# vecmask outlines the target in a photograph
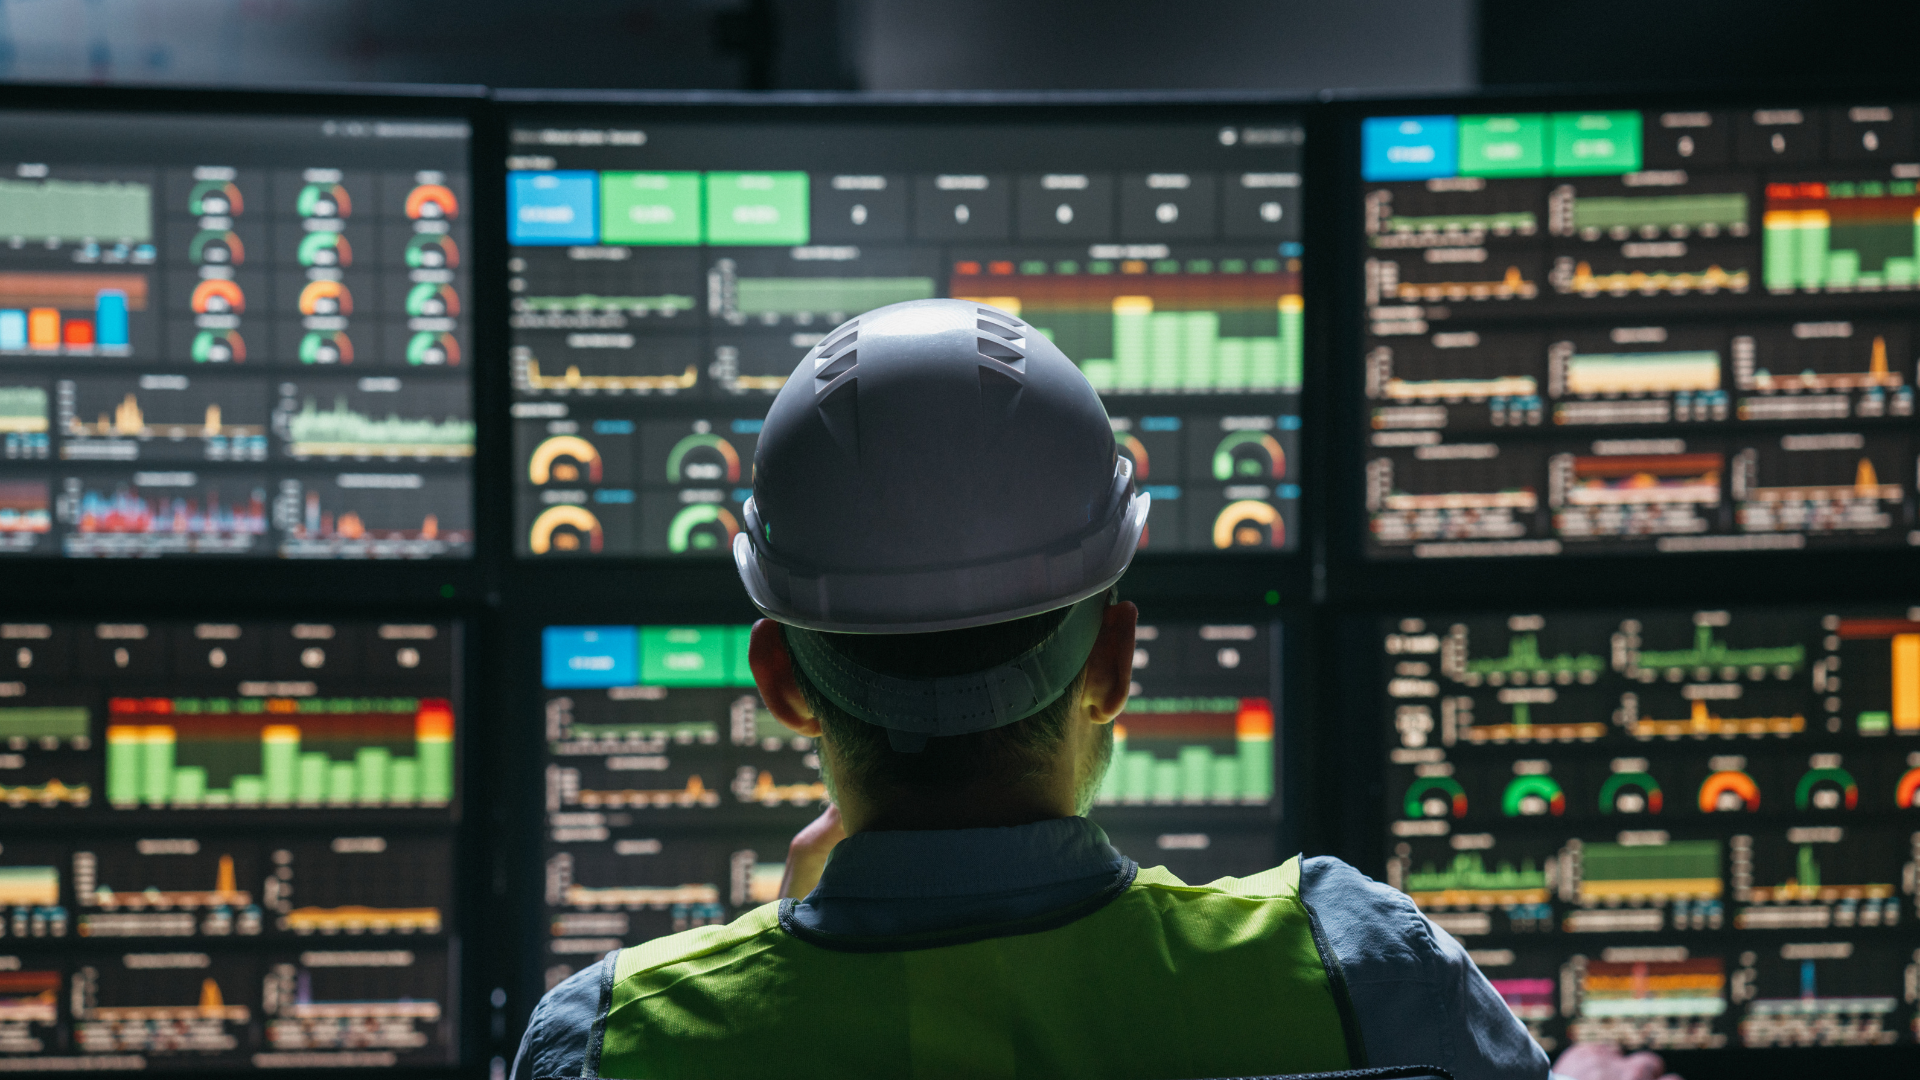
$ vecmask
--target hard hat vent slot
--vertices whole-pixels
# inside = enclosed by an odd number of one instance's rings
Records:
[[[857,366],[857,349],[849,349],[842,354],[829,360],[815,371],[816,390],[822,390],[840,376]]]
[[[994,338],[982,337],[978,343],[979,354],[984,358],[994,360],[1016,368],[1023,368],[1026,359],[1024,355],[1006,343]]]
[[[858,324],[854,321],[840,328],[845,333],[837,332],[829,337],[816,347],[815,356],[820,357],[828,356],[845,345],[854,343],[858,336],[857,328]]]
[[[977,321],[977,329],[1015,343],[1022,343],[1023,336],[1018,329],[984,318]]]

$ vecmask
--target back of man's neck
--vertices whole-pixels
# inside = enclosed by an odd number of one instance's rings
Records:
[[[1074,816],[1073,807],[1031,790],[999,788],[971,788],[956,792],[943,792],[930,798],[907,796],[869,807],[851,808],[843,801],[841,809],[848,833],[894,831],[920,831],[1018,827],[1036,822]]]

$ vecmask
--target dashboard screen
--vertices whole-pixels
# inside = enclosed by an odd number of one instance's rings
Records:
[[[1379,626],[1380,721],[1387,740],[1387,878],[1465,945],[1516,1015],[1548,1050],[1581,1040],[1662,1049],[1909,1044],[1916,1038],[1915,880],[1920,850],[1920,607],[1663,610],[1400,618]]]
[[[445,623],[0,623],[0,1004],[0,1068],[17,1073],[158,1070],[214,1073],[253,1069],[448,1065],[457,1061],[455,953],[461,924],[455,898],[454,834],[458,815],[458,628]]]
[[[465,122],[5,111],[0,118],[0,419],[0,555],[419,558],[469,555],[474,531],[470,470],[475,435],[469,387],[468,128]]]
[[[655,626],[549,626],[541,636],[546,836],[544,843],[545,983],[549,988],[611,950],[692,927],[729,921],[744,910],[779,899],[788,842],[821,808],[828,795],[814,741],[794,735],[763,707],[747,665],[748,626]],[[1168,624],[1140,626],[1133,699],[1114,727],[1114,753],[1092,815],[1119,849],[1145,866],[1164,865],[1191,883],[1259,872],[1276,864],[1274,820],[1277,624]]]
[[[755,441],[770,400],[808,351],[844,320],[887,303],[961,296],[1018,315],[1055,341],[1106,399],[1117,443],[1154,499],[1146,551],[1291,551],[1297,542],[1299,399],[1303,364],[1301,130],[1293,117],[1243,109],[1200,120],[1093,110],[1074,120],[1003,107],[992,120],[964,111],[865,111],[837,122],[760,112],[730,123],[651,115],[607,128],[607,114],[527,109],[513,115],[508,197],[518,553],[543,558],[601,555],[713,558],[725,555],[751,489]]]
[[[1912,106],[1868,103],[1849,107],[1532,112],[1374,117],[1363,120],[1365,501],[1370,557],[1395,558],[1880,549],[1920,544],[1915,518],[1915,328],[1920,325],[1920,247],[1916,247],[1920,162]]]

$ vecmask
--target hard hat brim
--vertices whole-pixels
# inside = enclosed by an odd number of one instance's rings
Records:
[[[733,555],[743,583],[754,605],[769,618],[791,626],[833,633],[888,634],[934,633],[1000,623],[1072,605],[1114,586],[1128,569],[1146,527],[1151,501],[1149,493],[1131,490],[1131,463],[1122,457],[1115,478],[1126,496],[1119,513],[1066,549],[978,565],[885,573],[826,573],[806,578],[789,572],[759,547],[759,517],[751,501],[746,505],[747,527],[734,538]],[[931,607],[950,612],[939,618],[926,618]]]

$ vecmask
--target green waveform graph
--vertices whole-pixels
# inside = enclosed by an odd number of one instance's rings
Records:
[[[331,410],[322,411],[312,399],[307,399],[300,412],[287,418],[286,425],[292,455],[299,457],[405,457],[455,459],[472,457],[476,426],[473,420],[450,416],[442,420],[403,418],[392,412],[382,419],[352,409],[345,397],[339,397]]]

